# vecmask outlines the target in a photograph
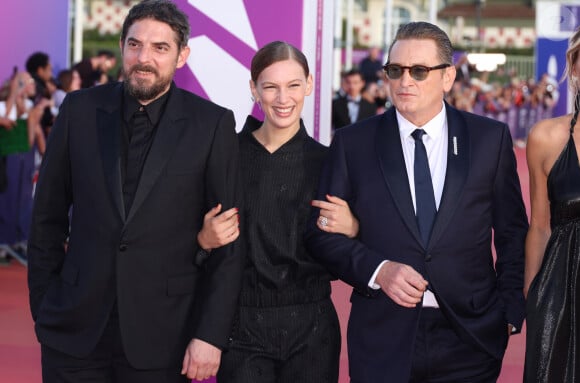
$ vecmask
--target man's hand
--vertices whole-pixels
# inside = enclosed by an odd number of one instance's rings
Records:
[[[413,308],[420,302],[427,287],[428,283],[419,273],[410,266],[396,262],[390,261],[383,264],[379,272],[375,281],[381,288],[383,292],[399,305],[409,308]]]
[[[221,353],[220,349],[208,343],[198,339],[192,339],[186,349],[182,367],[181,374],[186,376],[191,379],[200,380],[204,380],[216,375],[220,364]]]

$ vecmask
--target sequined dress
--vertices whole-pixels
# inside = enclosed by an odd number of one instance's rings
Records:
[[[580,273],[580,167],[573,137],[573,127],[571,127],[569,140],[550,172],[547,182],[551,216],[551,236],[548,242],[540,270],[532,282],[528,293],[527,308],[526,352],[524,381],[528,383],[565,383],[580,382],[580,322],[579,280]]]

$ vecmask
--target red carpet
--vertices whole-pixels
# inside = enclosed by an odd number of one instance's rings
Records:
[[[26,269],[18,263],[13,261],[9,266],[0,266],[0,381],[8,383],[32,383],[41,382],[40,363],[40,350],[33,331],[33,326],[28,307],[28,293],[26,283]],[[504,360],[502,371],[498,383],[508,383],[521,382],[525,347],[525,335],[522,333],[511,338]],[[340,383],[348,383],[348,364],[346,350],[346,325],[350,306],[349,299],[351,288],[341,282],[334,282],[333,287],[333,299],[338,310],[343,332],[343,341],[341,359]],[[524,198],[529,214],[529,190],[528,176],[525,158],[525,149],[516,149],[518,164],[518,171],[520,176]]]
[[[40,349],[34,334],[33,325],[28,306],[28,291],[26,281],[26,268],[13,260],[10,266],[0,266],[0,381],[8,383],[41,382],[40,361]]]

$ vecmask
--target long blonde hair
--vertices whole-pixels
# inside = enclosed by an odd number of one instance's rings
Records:
[[[577,93],[579,89],[579,76],[574,73],[574,66],[579,54],[580,50],[580,28],[578,28],[570,38],[569,41],[568,48],[566,52],[566,67],[562,79],[562,81],[568,78],[570,87],[574,93]]]

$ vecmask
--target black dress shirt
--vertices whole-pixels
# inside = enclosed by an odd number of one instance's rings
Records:
[[[302,124],[296,135],[271,154],[251,133],[260,127],[262,122],[249,116],[239,137],[240,147],[240,167],[242,188],[244,195],[243,210],[240,215],[242,221],[243,239],[247,253],[247,263],[245,269],[240,304],[247,307],[267,307],[288,305],[319,301],[330,295],[330,282],[332,278],[324,268],[310,256],[304,245],[303,235],[318,184],[319,175],[323,161],[326,156],[327,148],[310,137]]]
[[[123,191],[125,207],[125,215],[129,213],[142,172],[145,161],[153,142],[159,121],[165,109],[166,104],[174,85],[172,84],[168,92],[152,102],[145,106],[141,104],[125,90],[123,104],[123,124],[121,152],[121,170],[123,186]],[[131,144],[133,139],[137,137],[136,129],[145,129],[143,138],[136,146]],[[144,119],[144,125],[138,122],[136,115],[143,112],[147,118]],[[136,179],[133,179],[127,176],[136,173]],[[136,162],[128,160],[135,157],[139,158]],[[134,167],[132,170],[128,170],[128,166]],[[138,153],[131,152],[136,150]]]

